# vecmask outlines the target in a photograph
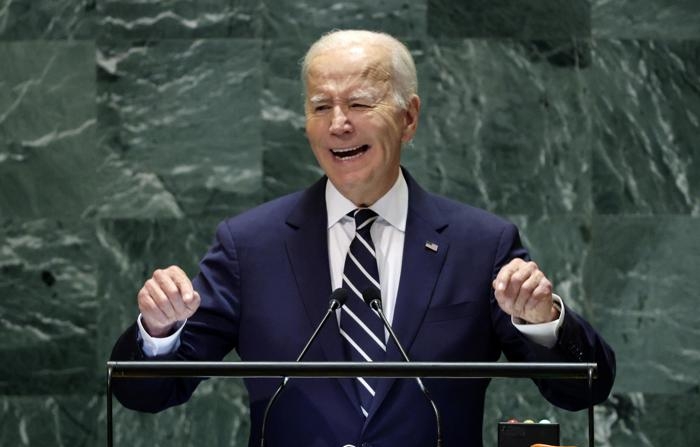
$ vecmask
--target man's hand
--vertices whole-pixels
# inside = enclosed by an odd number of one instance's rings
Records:
[[[200,296],[193,288],[192,284],[186,273],[180,268],[176,266],[171,266],[165,269],[159,269],[154,272],[151,278],[146,281],[137,296],[139,309],[142,315],[142,322],[147,332],[154,337],[164,337],[170,334],[176,322],[187,319],[196,311],[200,304]]]
[[[553,306],[552,291],[552,284],[534,262],[527,262],[516,257],[500,270],[492,285],[495,291],[496,300],[503,311],[512,316],[524,320],[529,323],[543,323],[552,321],[559,317],[559,311]]]

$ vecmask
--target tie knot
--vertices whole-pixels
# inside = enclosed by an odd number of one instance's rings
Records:
[[[362,230],[368,231],[371,226],[376,219],[377,215],[374,211],[368,208],[359,208],[349,213],[355,220],[356,228],[358,232]]]

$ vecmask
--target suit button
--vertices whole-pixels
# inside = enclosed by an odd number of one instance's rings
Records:
[[[351,444],[347,444],[342,447],[355,447],[355,446]]]

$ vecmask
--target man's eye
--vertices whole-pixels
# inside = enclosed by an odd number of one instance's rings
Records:
[[[352,108],[361,109],[365,108],[369,108],[371,107],[369,104],[361,103],[352,103],[351,106]]]
[[[326,105],[319,105],[314,108],[314,111],[318,112],[322,112],[330,109],[330,106]]]

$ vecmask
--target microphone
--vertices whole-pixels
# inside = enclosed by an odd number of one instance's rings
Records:
[[[391,337],[400,351],[403,358],[407,363],[410,363],[410,359],[402,346],[388,321],[385,316],[383,311],[380,292],[376,287],[372,286],[362,292],[363,299],[379,316],[382,320],[385,327],[388,331]],[[437,432],[437,447],[442,447],[442,441],[440,417],[438,409],[435,403],[419,377],[415,377],[417,383],[428,402],[431,406],[435,415]]]
[[[297,358],[296,362],[300,361],[306,353],[324,325],[333,313],[344,305],[348,297],[348,291],[342,288],[338,288],[331,293],[329,300],[329,306],[324,316]],[[278,387],[270,399],[265,409],[261,429],[261,437],[260,446],[264,447],[265,443],[265,429],[269,414],[271,408],[289,381],[289,377],[285,376],[283,380]]]

